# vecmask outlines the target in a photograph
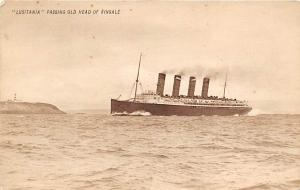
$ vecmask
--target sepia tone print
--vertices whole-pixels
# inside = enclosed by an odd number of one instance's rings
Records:
[[[85,189],[155,190],[159,189],[178,190],[235,190],[278,189],[299,190],[300,186],[300,44],[300,3],[291,1],[287,2],[270,1],[266,2],[182,1],[43,1],[20,1],[0,0],[0,190]]]

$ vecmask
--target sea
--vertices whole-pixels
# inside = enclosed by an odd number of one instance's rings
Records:
[[[0,115],[0,190],[107,190],[111,189],[132,190],[254,190],[261,189],[300,190],[300,115],[273,115],[269,114],[248,116],[205,116],[195,117],[173,116],[166,117],[144,115],[140,116],[113,116],[108,113],[101,114],[19,115]]]

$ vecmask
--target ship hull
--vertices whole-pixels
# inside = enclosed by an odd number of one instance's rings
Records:
[[[133,113],[139,111],[148,112],[152,115],[167,116],[175,115],[182,116],[199,116],[203,115],[207,116],[216,115],[224,116],[239,115],[244,115],[251,111],[251,107],[228,107],[206,106],[175,105],[165,104],[144,103],[128,101],[123,101],[111,99],[111,114],[118,113]]]

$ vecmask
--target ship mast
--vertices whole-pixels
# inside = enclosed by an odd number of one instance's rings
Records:
[[[228,72],[226,72],[225,83],[224,84],[223,97],[225,99],[226,88],[227,84],[227,78]]]
[[[138,68],[137,77],[135,83],[135,88],[134,101],[136,100],[137,90],[138,83],[139,81],[139,77],[140,67],[141,61],[142,53],[140,53],[140,56]]]

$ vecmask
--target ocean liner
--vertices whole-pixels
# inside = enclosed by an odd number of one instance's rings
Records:
[[[147,91],[137,95],[137,89],[139,81],[139,77],[141,61],[141,54],[140,56],[137,75],[135,83],[135,90],[134,97],[126,100],[115,99],[111,99],[111,114],[116,115],[129,115],[133,113],[148,113],[152,115],[167,116],[177,115],[178,116],[199,116],[203,115],[205,116],[218,115],[223,116],[240,115],[244,115],[251,111],[252,108],[244,101],[225,97],[227,79],[227,75],[224,85],[223,97],[221,98],[214,96],[208,96],[210,78],[206,77],[203,78],[202,92],[200,96],[194,94],[196,85],[196,77],[190,75],[187,95],[179,95],[181,79],[181,75],[175,75],[173,86],[172,95],[165,95],[164,90],[166,74],[164,73],[159,73],[156,92]]]

